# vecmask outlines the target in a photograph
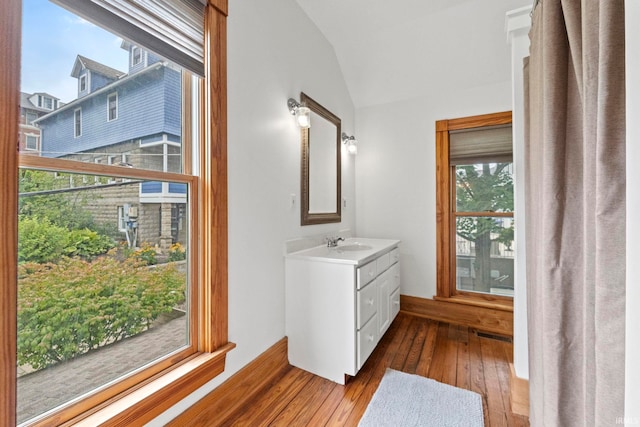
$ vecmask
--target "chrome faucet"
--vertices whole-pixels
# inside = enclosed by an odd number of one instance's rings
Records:
[[[345,239],[341,237],[326,237],[325,239],[327,243],[327,247],[337,247],[339,241],[344,241]]]

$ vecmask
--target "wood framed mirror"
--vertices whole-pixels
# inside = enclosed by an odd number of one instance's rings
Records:
[[[341,119],[305,94],[301,93],[300,98],[301,104],[311,109],[311,128],[301,129],[301,225],[309,225],[341,222]]]

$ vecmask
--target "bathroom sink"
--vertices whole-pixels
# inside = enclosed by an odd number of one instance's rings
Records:
[[[342,251],[359,251],[368,250],[372,249],[372,246],[364,244],[358,243],[354,243],[352,244],[342,245],[337,246],[335,250]]]

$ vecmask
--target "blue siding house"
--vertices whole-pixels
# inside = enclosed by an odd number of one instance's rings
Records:
[[[41,132],[41,156],[108,164],[120,164],[147,169],[175,172],[181,171],[181,73],[160,57],[128,42],[123,42],[121,47],[129,52],[129,70],[125,73],[78,54],[70,75],[77,80],[78,90],[76,99],[35,121]],[[161,182],[145,182],[139,183],[135,201],[129,194],[120,206],[104,206],[102,210],[111,210],[117,217],[104,219],[108,223],[123,224],[124,205],[139,213],[135,225],[138,242],[148,242],[164,248],[179,240],[183,229],[180,215],[184,215],[187,191],[184,184]],[[119,232],[128,232],[120,226]],[[96,184],[103,182],[96,178]]]

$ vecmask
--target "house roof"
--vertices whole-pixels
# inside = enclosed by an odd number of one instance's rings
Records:
[[[41,95],[49,97],[53,99],[59,100],[60,99],[48,93],[42,92],[37,92],[32,94],[24,92],[20,92],[20,107],[22,108],[34,110],[47,113],[51,112],[51,110],[39,107],[31,102],[30,98],[34,95]],[[59,103],[59,106],[62,106],[62,103]]]
[[[113,80],[116,80],[127,74],[125,73],[85,57],[78,54],[71,73],[71,77],[77,78],[79,75],[81,70],[85,68],[102,75]]]
[[[123,74],[122,78],[120,78],[83,97],[75,99],[70,102],[65,104],[57,109],[39,118],[35,122],[42,122],[59,113],[70,108],[74,107],[83,102],[107,91],[110,91],[131,80],[141,77],[154,70],[158,70],[167,65],[163,62],[159,62],[143,69],[139,73],[129,74]]]

